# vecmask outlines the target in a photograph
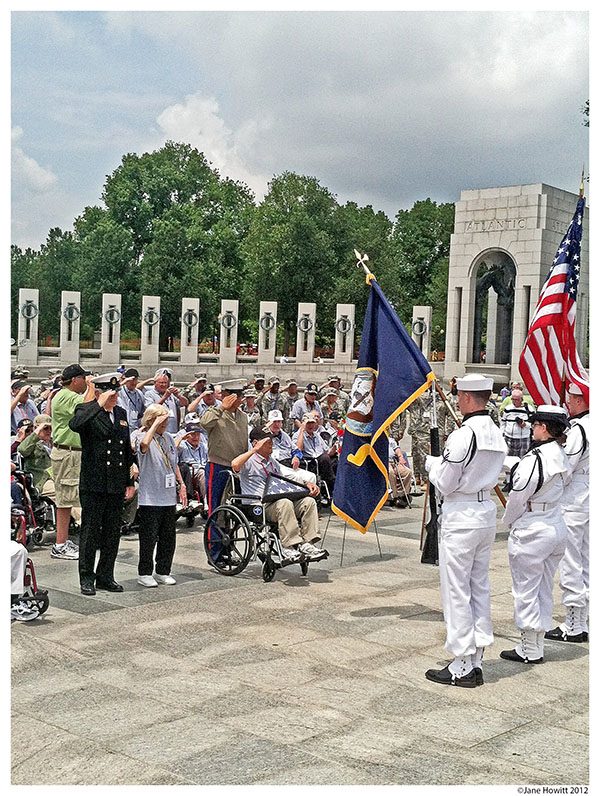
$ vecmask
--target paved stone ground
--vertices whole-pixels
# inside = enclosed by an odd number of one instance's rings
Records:
[[[492,608],[496,641],[484,660],[486,685],[473,689],[441,687],[425,680],[424,670],[447,662],[437,568],[420,564],[418,546],[423,498],[411,510],[383,509],[377,521],[381,558],[375,534],[347,530],[342,568],[343,524],[334,517],[326,533],[330,559],[311,566],[305,579],[296,565],[278,572],[272,584],[262,582],[259,563],[252,563],[242,575],[227,579],[207,566],[198,529],[178,528],[178,545],[173,569],[178,585],[148,590],[136,584],[137,540],[122,540],[116,571],[125,593],[84,597],[79,593],[76,562],[51,560],[49,546],[31,551],[40,584],[50,589],[51,605],[43,620],[12,624],[12,782],[16,785],[170,785],[182,784],[399,785],[564,785],[588,783],[588,646],[547,642],[544,666],[524,667],[498,658],[498,652],[516,643],[505,533],[500,525],[491,560]]]

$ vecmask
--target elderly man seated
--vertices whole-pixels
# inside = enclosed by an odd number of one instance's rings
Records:
[[[273,442],[273,447],[272,456],[282,465],[293,468],[295,471],[299,467],[302,454],[292,442],[290,437],[282,428],[284,421],[283,414],[276,409],[269,412],[265,426],[272,436]]]
[[[181,474],[186,486],[186,491],[189,497],[189,503],[192,508],[195,504],[194,496],[197,492],[203,503],[206,491],[205,486],[205,468],[208,457],[208,451],[206,437],[202,433],[202,428],[199,423],[199,419],[193,420],[191,415],[186,415],[186,425],[182,433],[178,434],[175,443],[178,453],[178,460]]]
[[[308,412],[303,416],[301,426],[292,437],[292,443],[302,452],[307,468],[313,472],[318,471],[322,479],[326,482],[330,495],[332,495],[335,481],[336,455],[335,443],[329,447],[317,431],[320,419],[319,415],[315,412]]]
[[[265,518],[271,522],[277,522],[284,558],[293,561],[307,560],[316,562],[328,556],[326,551],[314,545],[320,538],[318,527],[318,513],[315,498],[320,492],[316,484],[306,483],[310,496],[295,500],[284,497],[278,498],[265,507]],[[271,474],[281,475],[281,470],[277,461],[272,457],[273,443],[272,435],[263,429],[255,428],[250,433],[252,448],[233,459],[231,466],[234,472],[239,475],[242,494],[263,496],[268,478]]]
[[[390,498],[390,503],[400,508],[405,508],[409,506],[411,501],[410,498],[411,474],[405,455],[401,449],[400,445],[391,437],[389,437],[389,462],[388,469],[391,493]]]

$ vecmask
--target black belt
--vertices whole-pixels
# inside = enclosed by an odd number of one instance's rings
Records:
[[[82,449],[81,447],[67,446],[55,443],[54,443],[53,447],[64,450],[68,450],[81,451]]]

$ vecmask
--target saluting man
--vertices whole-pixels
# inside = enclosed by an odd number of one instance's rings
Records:
[[[570,427],[567,433],[567,440],[564,447],[572,479],[564,494],[563,501],[563,515],[568,531],[565,553],[559,564],[559,581],[562,592],[561,601],[566,608],[566,619],[559,626],[545,634],[546,639],[578,643],[588,642],[589,570],[589,436],[591,431],[588,405],[579,386],[572,382],[568,394],[568,405],[570,417]]]
[[[77,406],[68,426],[80,436],[82,453],[79,492],[82,509],[82,522],[79,547],[79,573],[81,594],[94,595],[98,589],[122,593],[123,587],[114,580],[114,566],[119,547],[121,522],[124,500],[134,496],[133,466],[134,460],[126,411],[117,404],[119,394],[120,374],[116,372],[98,376],[90,380],[96,390],[96,399]],[[96,569],[95,562],[97,548],[101,551]]]
[[[453,661],[441,670],[427,670],[426,679],[440,684],[464,687],[474,687],[483,683],[482,660],[484,648],[493,643],[490,599],[489,562],[496,531],[496,505],[489,495],[502,469],[507,448],[499,428],[494,424],[486,408],[494,380],[474,373],[457,380],[459,409],[463,415],[463,425],[449,435],[442,457],[427,456],[426,465],[430,481],[443,499],[439,545],[440,584],[443,610],[447,633],[446,648],[454,657]]]

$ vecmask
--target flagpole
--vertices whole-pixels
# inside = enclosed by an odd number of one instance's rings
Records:
[[[579,197],[580,199],[584,197],[584,180],[585,168],[585,164],[584,164],[582,169],[582,173],[580,186]]]

